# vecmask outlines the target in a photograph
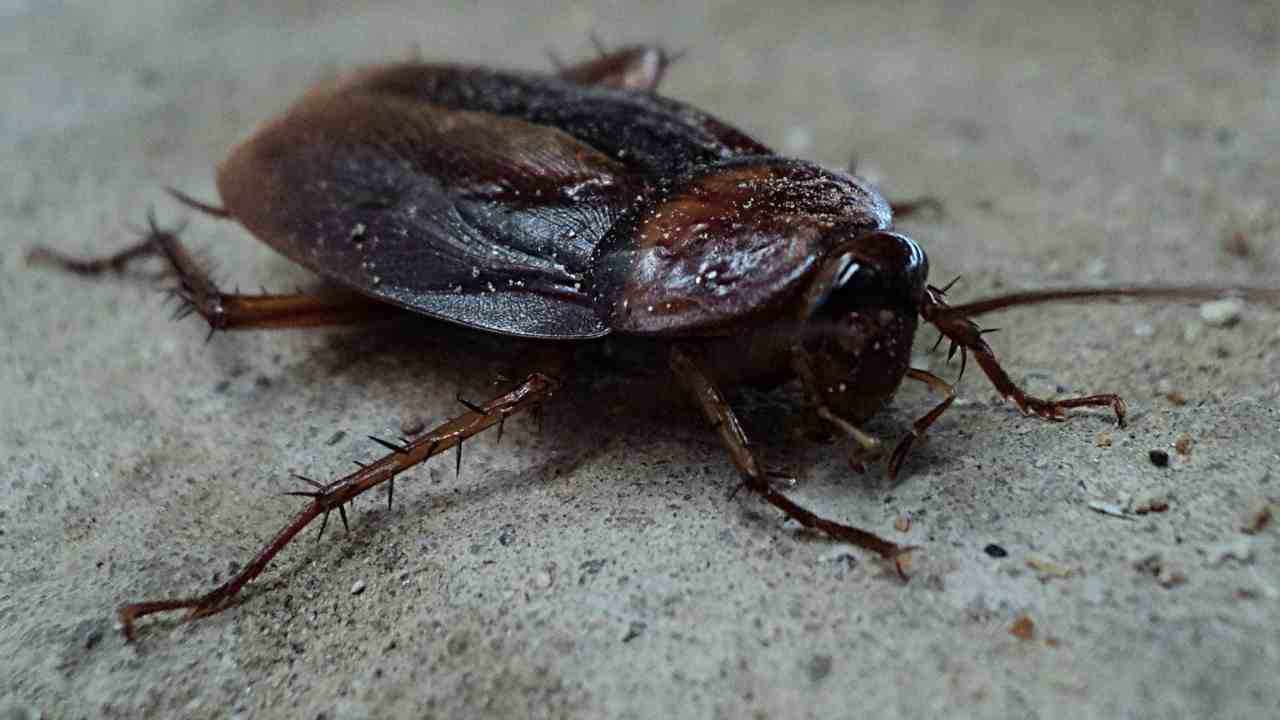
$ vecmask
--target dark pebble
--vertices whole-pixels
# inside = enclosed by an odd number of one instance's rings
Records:
[[[515,541],[516,535],[516,527],[510,523],[501,527],[499,532],[498,539],[499,543],[503,546],[509,546]]]
[[[1149,459],[1151,463],[1157,467],[1167,467],[1169,464],[1169,455],[1166,451],[1158,449],[1149,450]]]
[[[984,547],[984,552],[989,556],[993,558],[1002,558],[1007,556],[1008,552],[1002,546],[995,544],[989,544]]]
[[[639,637],[647,627],[646,623],[642,622],[631,622],[626,634],[622,637],[622,642],[626,643]]]
[[[812,657],[808,664],[808,672],[810,680],[815,683],[819,682],[826,678],[831,672],[833,665],[833,658],[829,655],[823,654],[819,654]]]

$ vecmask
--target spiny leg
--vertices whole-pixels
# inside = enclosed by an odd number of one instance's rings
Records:
[[[558,382],[545,374],[534,373],[515,389],[493,400],[450,420],[414,441],[401,446],[392,445],[390,454],[330,484],[316,486],[314,491],[289,493],[311,498],[311,502],[274,536],[258,553],[251,562],[226,582],[202,596],[137,602],[121,606],[117,611],[124,635],[132,640],[134,621],[147,615],[161,612],[188,609],[188,620],[209,615],[226,608],[245,585],[264,571],[273,558],[316,518],[326,519],[329,513],[336,510],[346,520],[344,506],[356,497],[436,455],[460,445],[465,440],[495,425],[501,425],[508,416],[540,406],[557,390]]]
[[[944,393],[944,399],[928,413],[914,421],[910,432],[901,439],[892,454],[888,466],[888,476],[895,479],[899,471],[916,439],[922,436],[931,425],[939,419],[955,400],[956,394],[954,387],[937,376],[922,370],[911,368],[906,372],[906,377],[922,382]]]
[[[559,77],[581,85],[594,85],[649,92],[655,91],[663,77],[668,66],[679,58],[678,54],[672,54],[657,46],[643,45],[629,46],[606,52],[596,41],[597,49],[601,51],[598,58],[565,67],[556,66]]]
[[[900,220],[915,216],[919,218],[936,221],[943,217],[945,209],[941,200],[934,196],[920,196],[914,198],[898,200],[890,199],[890,207],[895,220]]]
[[[867,531],[827,520],[798,505],[772,487],[765,472],[751,451],[745,434],[735,414],[692,350],[685,350],[678,347],[671,351],[670,365],[676,377],[692,397],[707,419],[717,430],[746,486],[803,526],[821,531],[838,541],[845,542],[876,552],[884,558],[894,560],[899,573],[903,573],[901,557],[914,548],[893,543]]]
[[[354,323],[368,320],[386,311],[386,305],[358,294],[332,289],[321,293],[264,294],[256,295],[221,292],[208,274],[180,242],[177,231],[158,228],[153,218],[149,218],[149,232],[139,242],[112,255],[94,259],[74,259],[43,247],[37,247],[29,253],[29,261],[53,265],[75,274],[89,275],[121,271],[132,261],[154,256],[162,257],[169,265],[178,283],[170,292],[186,304],[175,313],[175,318],[197,311],[208,323],[211,331],[236,329],[291,328]]]
[[[109,272],[121,273],[134,261],[157,256],[161,253],[148,234],[139,241],[115,253],[103,257],[86,259],[82,258],[74,258],[44,246],[38,246],[31,249],[27,255],[27,264],[52,266],[67,272],[85,276],[97,275]]]
[[[1124,426],[1126,407],[1122,398],[1115,394],[1102,394],[1058,400],[1041,399],[1027,394],[1015,384],[998,362],[991,348],[982,337],[983,330],[972,320],[946,312],[947,306],[938,288],[930,287],[920,312],[923,319],[935,325],[962,353],[971,352],[974,358],[1003,398],[1012,400],[1023,413],[1053,420],[1065,419],[1065,410],[1076,407],[1109,407],[1114,412],[1118,426]]]
[[[914,216],[924,216],[923,219],[936,221],[942,219],[946,210],[943,203],[937,196],[927,195],[906,199],[896,200],[892,199],[888,200],[892,214],[895,220],[905,219]],[[850,157],[846,169],[849,175],[858,175],[859,157],[855,154]]]

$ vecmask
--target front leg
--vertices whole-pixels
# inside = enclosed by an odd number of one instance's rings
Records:
[[[677,379],[690,394],[709,422],[716,428],[746,486],[803,526],[821,531],[838,541],[852,544],[876,552],[884,559],[893,559],[900,575],[904,573],[901,557],[914,548],[893,543],[870,532],[825,519],[805,509],[774,489],[769,482],[767,475],[750,449],[748,441],[739,421],[729,404],[703,367],[695,351],[676,347],[671,350],[670,365]]]
[[[1057,400],[1042,399],[1029,395],[1015,384],[997,360],[993,351],[982,337],[983,331],[971,319],[948,311],[948,306],[942,298],[945,291],[930,287],[921,311],[922,318],[935,325],[941,333],[953,343],[952,353],[958,347],[962,354],[962,374],[964,353],[971,352],[976,361],[1003,398],[1010,400],[1026,415],[1034,415],[1051,420],[1063,420],[1067,409],[1078,407],[1109,407],[1115,415],[1117,426],[1123,428],[1127,406],[1119,395],[1109,393]]]

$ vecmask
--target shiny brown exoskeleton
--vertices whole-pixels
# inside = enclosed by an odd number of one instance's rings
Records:
[[[32,256],[84,274],[119,268],[139,256],[163,255],[179,280],[176,292],[216,330],[291,327],[358,322],[385,315],[388,304],[488,333],[564,343],[616,335],[642,339],[665,354],[673,374],[719,433],[747,487],[800,523],[895,561],[911,548],[815,515],[777,491],[755,456],[721,389],[738,384],[770,385],[798,377],[818,417],[852,442],[854,467],[878,454],[880,442],[857,427],[890,401],[904,377],[927,383],[945,396],[892,451],[889,474],[899,471],[912,442],[940,417],[955,397],[951,385],[907,362],[919,319],[932,324],[963,354],[971,354],[999,391],[1026,413],[1057,419],[1071,406],[1107,406],[1122,423],[1125,404],[1113,394],[1052,401],[1027,396],[1004,373],[971,317],[990,310],[1053,300],[1134,297],[1187,299],[1218,296],[1222,289],[1086,289],[1024,293],[948,308],[943,291],[929,285],[927,256],[917,243],[893,229],[893,207],[864,179],[776,155],[765,146],[705,113],[653,93],[670,59],[659,49],[636,46],[546,76],[449,65],[397,64],[366,69],[313,90],[234,149],[217,172],[221,208],[174,194],[187,205],[238,222],[252,234],[339,288],[319,294],[249,295],[222,293],[192,260],[173,233],[155,228],[140,244],[108,258],[81,262],[38,249]],[[241,572],[205,596],[127,604],[118,611],[127,635],[138,616],[182,608],[199,617],[224,608],[309,522],[328,515],[371,488],[497,424],[548,399],[559,385],[550,374],[535,371],[519,387],[410,442],[384,443],[390,454],[348,476],[297,494],[312,500]],[[1275,290],[1243,290],[1245,296],[1274,302]]]

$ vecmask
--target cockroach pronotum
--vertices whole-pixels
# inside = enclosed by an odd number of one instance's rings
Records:
[[[746,487],[799,523],[897,562],[913,548],[813,514],[774,487],[723,393],[734,385],[774,386],[797,378],[818,417],[851,443],[854,467],[880,454],[881,442],[857,427],[889,403],[904,378],[928,384],[943,396],[888,454],[887,473],[898,474],[914,441],[936,422],[956,397],[951,383],[908,364],[918,322],[932,324],[963,358],[971,355],[999,393],[1028,415],[1060,420],[1070,407],[1108,407],[1122,424],[1126,405],[1114,393],[1047,401],[1024,393],[1002,368],[973,318],[990,311],[1047,302],[1123,299],[1201,300],[1231,293],[1251,301],[1276,303],[1280,289],[1157,287],[1077,288],[1019,292],[952,307],[944,289],[928,284],[928,258],[919,244],[893,228],[894,207],[865,179],[786,157],[706,113],[654,93],[672,57],[655,47],[624,48],[549,75],[409,62],[366,68],[312,90],[234,149],[218,170],[219,206],[172,192],[179,201],[206,214],[237,222],[259,239],[326,280],[332,288],[314,293],[248,295],[221,292],[172,232],[154,224],[139,243],[107,258],[85,261],[38,249],[31,256],[81,274],[99,273],[151,255],[164,259],[176,281],[175,293],[215,331],[357,323],[388,315],[394,306],[484,333],[538,340],[566,353],[603,338],[628,336],[660,356],[723,441]],[[558,374],[539,369],[516,387],[411,441],[388,442],[386,456],[340,479],[294,492],[310,501],[244,568],[203,596],[128,603],[117,610],[124,634],[131,637],[136,618],[184,608],[195,618],[224,609],[306,525],[344,509],[353,498],[481,432],[545,402],[559,388]]]

